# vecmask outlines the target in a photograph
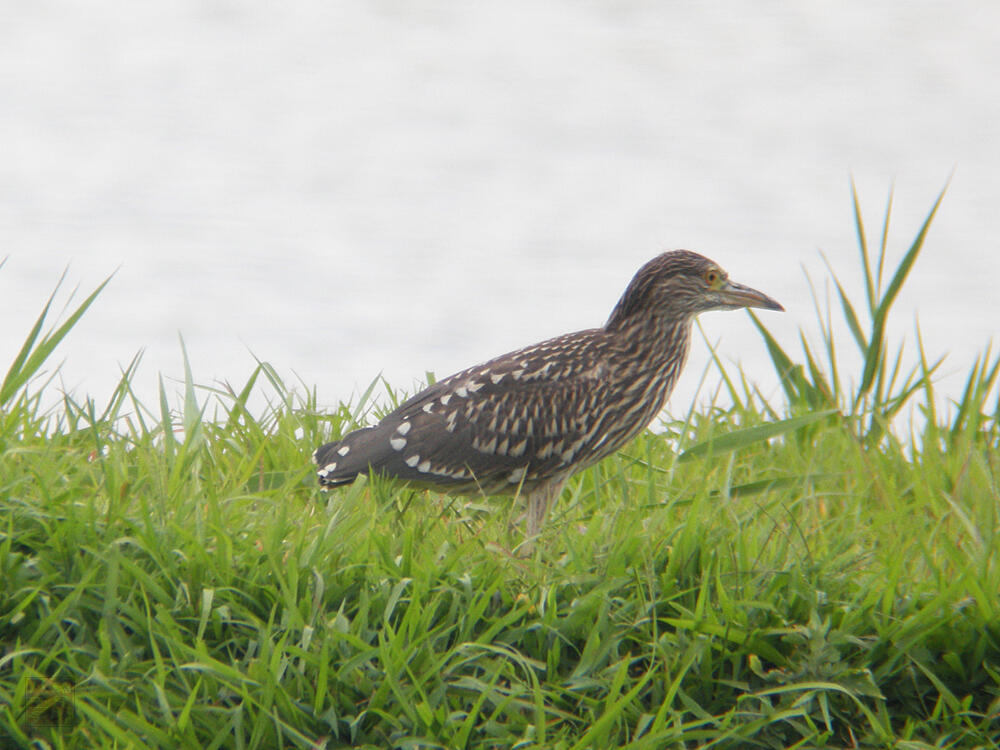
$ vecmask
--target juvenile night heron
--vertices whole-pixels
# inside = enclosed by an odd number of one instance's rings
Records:
[[[569,476],[615,452],[644,429],[661,410],[685,362],[695,315],[707,311],[751,307],[782,311],[782,305],[760,292],[732,281],[716,263],[694,252],[679,250],[661,254],[639,269],[603,327],[563,335],[498,357],[445,378],[412,397],[372,427],[361,428],[314,451],[320,485],[334,487],[351,483],[361,474],[370,472],[406,481],[409,485],[460,495],[526,495],[528,508],[526,527],[529,541],[539,533],[551,500],[557,497]]]

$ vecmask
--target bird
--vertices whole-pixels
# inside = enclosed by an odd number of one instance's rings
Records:
[[[361,475],[375,474],[400,480],[417,489],[432,489],[452,495],[503,495],[526,498],[526,545],[539,535],[553,500],[558,497],[570,476],[612,454],[642,432],[664,407],[688,356],[694,318],[705,311],[750,308],[781,311],[785,308],[764,293],[733,281],[717,263],[690,250],[672,250],[656,256],[638,269],[603,326],[566,334],[504,354],[444,378],[412,396],[373,426],[364,427],[317,448],[312,455],[323,490],[349,484]]]

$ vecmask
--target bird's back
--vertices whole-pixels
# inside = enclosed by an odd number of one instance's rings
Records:
[[[610,454],[644,428],[662,406],[671,385],[650,361],[648,377],[623,383],[620,367],[638,364],[625,359],[613,336],[604,329],[589,329],[548,340],[498,357],[446,378],[413,396],[375,426],[354,432],[340,440],[320,447],[314,455],[322,485],[333,486],[347,483],[368,470],[422,485],[456,493],[510,494],[529,490],[541,483],[558,480]]]

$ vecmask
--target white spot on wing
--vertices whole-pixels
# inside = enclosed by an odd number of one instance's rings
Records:
[[[423,408],[423,410],[427,413],[431,413],[433,408],[433,402],[428,402],[430,403],[425,404]]]
[[[337,466],[337,462],[331,462],[318,471],[317,473],[321,475],[321,476],[325,476],[331,472],[335,471]]]
[[[471,392],[476,392],[484,387],[485,383],[477,383],[473,382],[468,384],[468,390]]]
[[[442,396],[441,395],[440,402],[442,405],[447,405],[451,399],[451,394],[446,394]]]
[[[430,470],[430,460],[425,460],[416,467],[419,472],[425,473]]]
[[[525,473],[524,467],[519,467],[511,472],[507,479],[508,483],[515,484],[520,482],[523,477]]]
[[[464,386],[459,386],[455,391],[455,395],[461,398],[466,398],[468,395],[468,389]]]
[[[396,431],[401,435],[406,435],[409,431],[411,427],[411,423],[407,421],[403,421],[397,428]]]
[[[416,466],[420,462],[420,458],[419,454],[414,454],[414,455],[406,459],[404,463],[412,468]]]
[[[338,449],[337,453],[341,456],[345,456],[349,453],[350,449],[350,447],[346,445]]]
[[[493,384],[497,384],[505,377],[505,373],[501,373],[499,374],[494,374],[490,375],[490,379],[492,380]]]
[[[398,451],[402,451],[405,447],[407,443],[407,439],[400,437],[397,437],[390,439],[390,445],[394,450]]]

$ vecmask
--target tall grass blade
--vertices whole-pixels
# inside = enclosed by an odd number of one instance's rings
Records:
[[[76,324],[92,303],[110,281],[114,274],[107,277],[76,309],[61,326],[39,338],[40,332],[55,296],[65,276],[65,271],[38,318],[0,386],[0,406],[5,405],[39,370],[58,345]]]
[[[872,272],[866,236],[857,188],[852,175],[850,180],[855,224],[864,275],[866,297],[870,312],[873,313],[876,308],[876,290]]]
[[[828,409],[801,416],[732,431],[709,439],[687,448],[678,458],[679,463],[712,453],[713,455],[737,450],[781,435],[820,421],[838,413],[837,409]]]
[[[952,442],[956,441],[964,431],[974,432],[978,430],[982,421],[986,398],[994,386],[1000,373],[1000,357],[995,358],[990,365],[991,350],[989,346],[984,353],[977,358],[967,380],[950,432]]]
[[[912,244],[897,268],[882,298],[878,303],[873,315],[873,327],[861,381],[855,403],[859,404],[870,392],[878,371],[884,367],[883,351],[886,325],[890,309],[919,254],[923,246],[926,235],[947,190],[947,184],[939,195]]]
[[[806,359],[811,379],[811,384],[814,395],[820,396],[818,400],[811,405],[815,407],[828,406],[836,406],[836,400],[831,386],[827,381],[816,361],[806,340],[804,335],[800,335],[800,339]]]
[[[352,423],[360,425],[362,416],[370,406],[369,401],[376,386],[382,379],[381,373],[371,381],[361,396],[356,406],[352,411],[351,416]]]
[[[772,362],[788,401],[794,405],[806,405],[816,407],[829,403],[821,390],[813,385],[804,377],[802,365],[794,364],[789,356],[753,312],[748,311],[752,321],[764,339]]]
[[[3,382],[0,386],[0,405],[5,404],[28,378],[21,380],[24,364],[30,355],[41,330],[55,296],[65,276],[65,271],[44,306],[41,313],[34,324],[21,348],[8,371]]]
[[[183,362],[184,376],[183,425],[185,433],[185,443],[187,447],[194,448],[200,446],[204,438],[203,423],[204,410],[207,406],[207,403],[199,408],[193,376],[183,336],[179,336]]]
[[[823,255],[823,260],[836,287],[842,310],[849,329],[857,344],[862,356],[866,356],[869,346],[866,337],[862,329],[855,309],[833,269],[825,255]]]
[[[172,456],[175,452],[177,447],[177,440],[174,434],[173,421],[169,405],[169,401],[163,379],[161,374],[158,379],[158,391],[160,411],[161,427],[163,434],[165,452],[168,456]]]
[[[878,266],[876,277],[877,288],[881,294],[884,265],[888,246],[888,237],[892,211],[894,196],[894,185],[890,185],[881,236]]]
[[[232,402],[229,407],[228,416],[224,431],[228,435],[236,430],[241,417],[245,417],[249,418],[249,413],[247,409],[247,403],[260,375],[262,371],[262,365],[259,361],[257,366],[251,374],[243,388],[237,393],[231,389],[231,394]]]
[[[710,342],[700,324],[696,321],[699,332],[709,351],[711,360],[724,383],[727,391],[732,401],[738,408],[742,408],[743,402],[741,397],[730,375],[728,370],[723,364],[718,354],[717,344]]]

